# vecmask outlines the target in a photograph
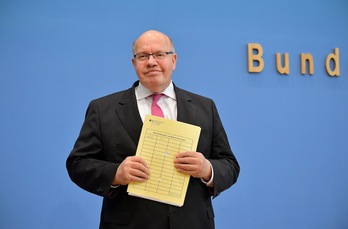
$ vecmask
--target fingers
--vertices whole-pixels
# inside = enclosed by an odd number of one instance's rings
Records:
[[[185,152],[181,152],[177,153],[176,158],[182,158],[189,157],[193,157],[195,158],[201,156],[199,155],[203,155],[200,153],[191,151],[187,151]]]
[[[128,157],[129,162],[129,167],[134,169],[135,170],[141,171],[143,173],[149,175],[150,171],[149,172],[149,168],[146,162],[143,158],[136,156],[132,156],[134,157]]]
[[[177,154],[175,159],[174,161],[174,165],[178,172],[180,172],[191,175],[192,176],[197,178],[201,178],[206,177],[209,172],[210,167],[210,163],[208,169],[207,164],[208,163],[209,163],[201,153],[188,151],[189,152],[181,152]]]
[[[146,162],[143,158],[137,156],[133,156],[131,157],[127,157],[120,165],[116,172],[115,178],[113,183],[124,185],[128,184],[131,182],[143,182],[147,180],[149,178],[150,172],[149,168]]]

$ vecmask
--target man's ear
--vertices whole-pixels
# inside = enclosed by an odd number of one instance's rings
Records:
[[[176,66],[177,57],[176,53],[174,53],[172,58],[173,64],[173,70],[175,70]]]

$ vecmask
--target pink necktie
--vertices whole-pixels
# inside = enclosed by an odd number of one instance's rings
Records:
[[[152,100],[151,110],[151,114],[156,116],[163,117],[164,117],[163,111],[162,110],[157,103],[157,102],[163,94],[153,94],[152,97],[153,102]]]

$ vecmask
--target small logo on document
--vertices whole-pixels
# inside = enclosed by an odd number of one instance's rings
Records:
[[[150,121],[151,125],[155,125],[158,126],[162,124],[163,122],[158,120],[150,119],[149,118],[149,123]]]

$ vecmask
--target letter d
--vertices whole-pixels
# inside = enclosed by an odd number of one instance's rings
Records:
[[[326,69],[327,73],[331,76],[339,76],[340,74],[339,56],[339,50],[340,49],[336,48],[334,49],[334,53],[331,53],[327,56],[326,61]],[[330,65],[331,60],[333,61],[334,65],[334,70],[331,70]]]

